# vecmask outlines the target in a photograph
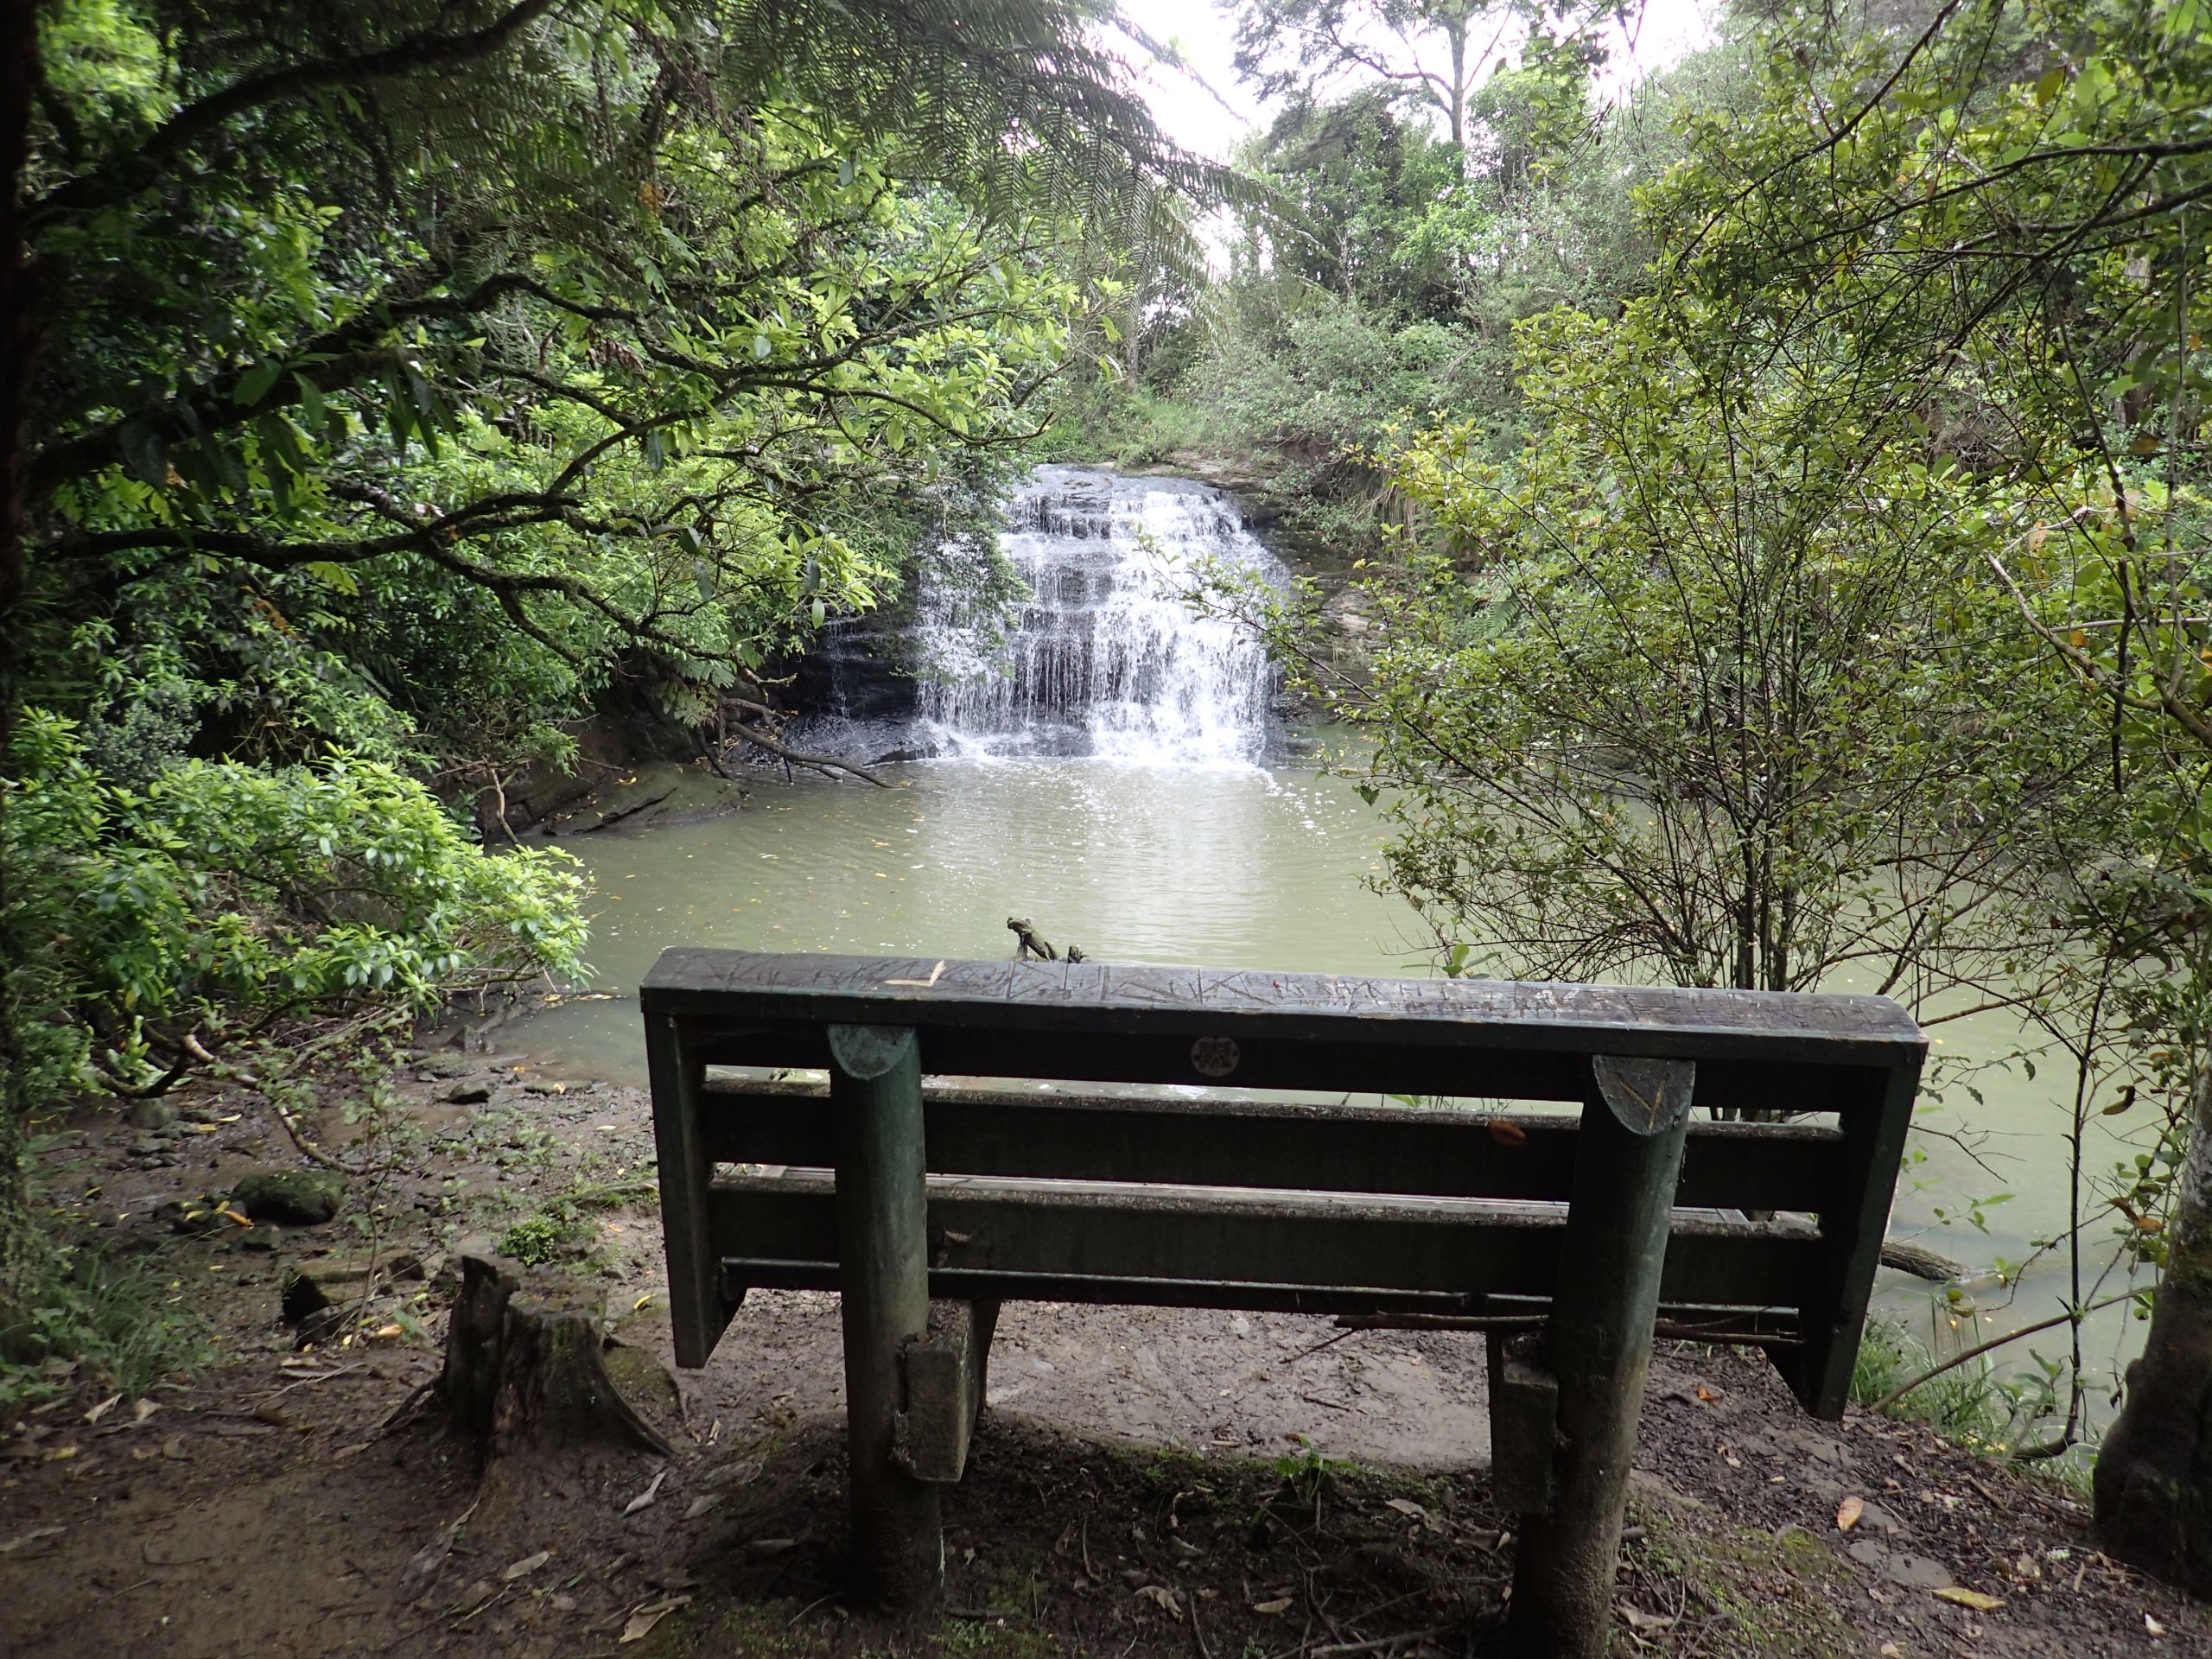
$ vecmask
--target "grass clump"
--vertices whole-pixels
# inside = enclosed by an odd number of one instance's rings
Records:
[[[1933,1351],[1893,1319],[1874,1319],[1867,1323],[1854,1366],[1851,1393],[1853,1402],[1900,1420],[1925,1422],[1942,1437],[1967,1449],[1993,1455],[2005,1455],[2018,1443],[2019,1427],[2014,1402],[1986,1357],[1940,1373],[1899,1396],[1897,1391],[1913,1378],[1930,1370],[1939,1363]]]
[[[530,1267],[586,1260],[595,1255],[602,1240],[592,1213],[658,1205],[658,1186],[652,1174],[620,1171],[607,1179],[591,1179],[580,1171],[565,1188],[542,1199],[536,1209],[499,1234],[497,1245],[501,1253]]]
[[[205,1363],[211,1337],[206,1321],[185,1308],[165,1282],[142,1267],[121,1264],[101,1252],[66,1242],[44,1253],[32,1293],[16,1321],[0,1329],[0,1412],[10,1412],[57,1398],[88,1383],[100,1391],[140,1398],[160,1382]]]
[[[2075,1442],[2069,1433],[2062,1441],[2050,1421],[2056,1414],[2056,1367],[2046,1363],[2044,1376],[2005,1376],[1985,1355],[1943,1371],[1902,1394],[1897,1390],[1937,1367],[1941,1356],[1892,1319],[1870,1319],[1855,1363],[1851,1393],[1853,1402],[1899,1421],[1923,1423],[1946,1440],[1976,1455],[2007,1460],[2087,1497],[2094,1459],[2094,1438]]]

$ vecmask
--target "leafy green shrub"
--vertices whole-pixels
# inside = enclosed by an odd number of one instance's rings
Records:
[[[1213,409],[1159,394],[1141,385],[1118,379],[1086,385],[1065,398],[1054,422],[1034,446],[1039,459],[1079,463],[1109,461],[1124,468],[1150,466],[1167,461],[1179,454],[1218,449],[1233,436]]]
[[[181,761],[135,788],[104,777],[88,764],[73,723],[34,709],[15,732],[14,775],[0,781],[0,855],[10,874],[0,911],[10,1025],[34,1073],[25,1096],[33,1102],[73,1084],[129,1094],[164,1087],[221,1046],[263,1036],[289,1020],[365,1007],[426,1008],[451,992],[582,969],[582,880],[567,855],[545,850],[489,855],[423,786],[389,766],[334,752],[317,764],[266,770],[232,762]]]
[[[528,1266],[544,1266],[586,1253],[592,1230],[570,1205],[545,1206],[507,1229],[497,1240],[500,1253]]]

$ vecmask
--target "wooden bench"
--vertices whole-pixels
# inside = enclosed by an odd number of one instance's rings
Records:
[[[1845,1403],[1924,1052],[1921,1031],[1888,999],[1073,964],[791,955],[671,949],[643,984],[677,1363],[702,1366],[751,1287],[839,1289],[842,1296],[855,1564],[863,1591],[893,1605],[926,1602],[943,1581],[938,1487],[961,1472],[999,1301],[1028,1300],[1297,1311],[1490,1331],[1495,1474],[1502,1503],[1522,1512],[1512,1620],[1530,1651],[1597,1655],[1605,1647],[1630,1458],[1655,1333],[1762,1346],[1808,1412],[1833,1421]],[[1579,1114],[1358,1108],[1164,1094],[1159,1084],[1575,1103]],[[827,1090],[715,1075],[723,1067],[826,1070]],[[1129,1095],[1040,1091],[1037,1082],[1154,1086]],[[1799,1121],[1690,1121],[1692,1103],[1730,1116],[1788,1112]],[[1022,1088],[945,1087],[943,1078],[1024,1080]]]

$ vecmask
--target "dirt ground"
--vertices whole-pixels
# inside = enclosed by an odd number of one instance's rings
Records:
[[[211,1323],[215,1363],[181,1382],[108,1404],[92,1380],[56,1376],[54,1398],[0,1422],[0,1659],[59,1656],[1000,1654],[1268,1659],[1492,1653],[1511,1576],[1512,1522],[1491,1504],[1481,1341],[1438,1333],[1345,1331],[1294,1316],[1009,1306],[994,1347],[987,1414],[963,1482],[945,1493],[949,1594],[940,1616],[896,1624],[848,1605],[842,1593],[842,1462],[836,1301],[823,1294],[754,1293],[705,1371],[669,1374],[646,1105],[637,1090],[543,1077],[524,1064],[437,1055],[410,1066],[370,1109],[325,1109],[302,1127],[370,1173],[353,1179],[335,1220],[282,1228],[210,1220],[210,1201],[256,1166],[305,1167],[273,1114],[254,1096],[202,1090],[166,1125],[96,1115],[43,1128],[44,1190],[60,1210]],[[1760,1357],[1682,1347],[1662,1354],[1645,1412],[1617,1613],[1616,1654],[1783,1656],[2212,1654],[2212,1611],[2098,1555],[2069,1491],[1856,1410],[1837,1428],[1806,1420]],[[401,1409],[436,1372],[451,1251],[487,1232],[569,1263],[606,1291],[626,1389],[677,1449],[675,1457],[600,1449],[505,1459],[483,1471],[430,1408]],[[338,1302],[304,1350],[279,1300],[292,1269],[321,1274]]]

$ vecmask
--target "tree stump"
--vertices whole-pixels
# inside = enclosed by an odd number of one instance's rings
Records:
[[[461,1255],[461,1287],[451,1317],[438,1395],[454,1419],[487,1459],[538,1446],[611,1442],[670,1454],[671,1447],[615,1386],[604,1358],[603,1300],[574,1281],[531,1270],[487,1252]]]

